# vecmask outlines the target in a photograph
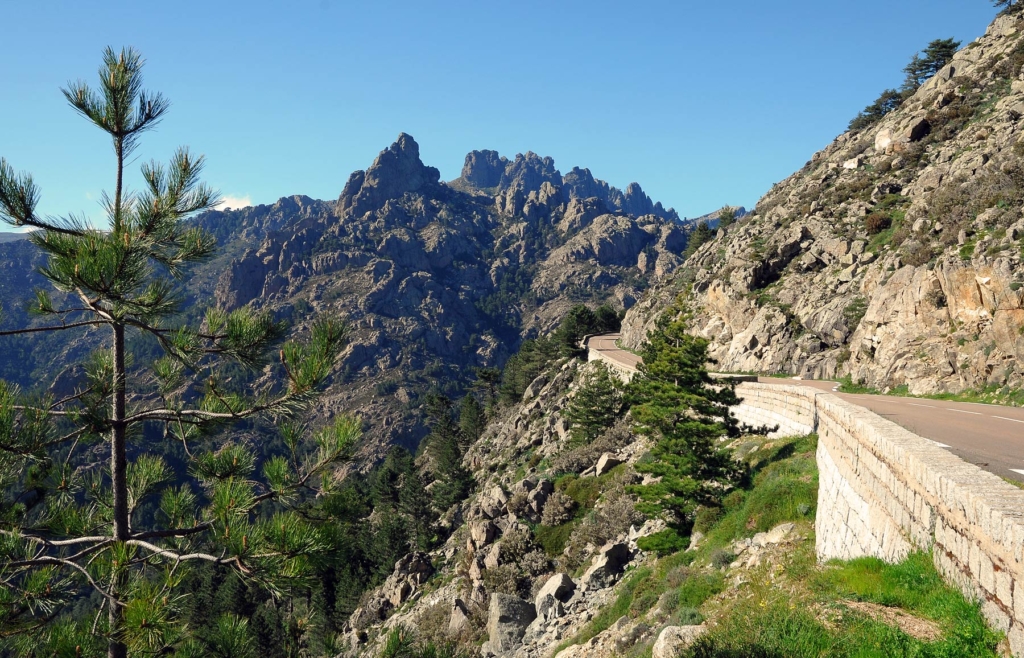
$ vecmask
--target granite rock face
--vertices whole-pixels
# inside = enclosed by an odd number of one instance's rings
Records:
[[[418,191],[426,185],[438,183],[441,175],[436,168],[425,166],[420,159],[418,145],[411,136],[402,133],[391,147],[383,151],[366,171],[356,171],[350,177],[338,201],[338,209],[341,214],[347,212],[355,216],[380,209],[387,200],[398,198],[405,193]]]
[[[498,186],[501,182],[508,162],[507,158],[500,156],[497,151],[489,150],[479,151],[475,150],[467,154],[461,176],[463,180],[477,188],[489,188]]]
[[[711,355],[723,370],[789,373],[814,378],[849,377],[881,390],[904,386],[913,394],[983,390],[1008,392],[1024,387],[1024,244],[1024,171],[1019,154],[1024,133],[1024,86],[1019,55],[1024,52],[1024,25],[1017,14],[998,17],[984,36],[957,53],[950,64],[877,124],[863,130],[844,133],[790,177],[774,186],[752,212],[721,232],[693,255],[672,281],[657,285],[626,319],[622,334],[627,345],[639,346],[658,313],[683,290],[692,291],[688,303],[697,311],[691,330],[711,341]]]
[[[658,277],[666,277],[678,262],[686,241],[662,237],[680,234],[672,222],[653,215],[631,216],[595,197],[577,198],[568,193],[553,160],[530,152],[508,159],[493,151],[474,151],[467,156],[462,179],[441,183],[438,170],[423,163],[417,142],[404,132],[364,170],[352,174],[335,204],[301,196],[285,197],[273,204],[209,212],[192,221],[216,235],[220,250],[215,258],[192,269],[182,291],[188,303],[230,310],[248,305],[290,325],[295,335],[306,333],[313,318],[325,314],[345,318],[351,329],[350,342],[326,391],[314,411],[314,423],[325,422],[339,414],[357,412],[368,422],[358,465],[380,460],[394,442],[413,448],[425,432],[417,399],[436,381],[464,382],[475,367],[501,367],[523,339],[551,331],[582,294],[592,306],[607,302],[620,309],[628,306]],[[37,249],[26,239],[0,243],[0,289],[4,294],[4,329],[37,321],[20,311],[34,286],[45,284],[32,270],[42,263]],[[103,333],[85,330],[62,352],[30,337],[30,356],[15,359],[0,349],[0,373],[21,385],[30,385],[40,372],[55,376],[68,364],[55,362],[93,350]],[[259,384],[271,385],[274,373],[259,373]]]

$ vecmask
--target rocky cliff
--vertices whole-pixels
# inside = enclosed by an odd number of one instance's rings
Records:
[[[220,252],[215,259],[196,268],[182,285],[187,316],[195,318],[210,302],[229,310],[246,304],[269,311],[301,332],[318,313],[346,317],[353,330],[351,342],[317,411],[322,420],[344,412],[358,412],[369,426],[364,457],[373,462],[392,442],[414,447],[422,435],[419,395],[437,389],[456,395],[477,367],[501,366],[523,338],[549,331],[575,302],[608,303],[619,309],[629,308],[650,284],[669,275],[679,266],[686,243],[686,231],[661,204],[652,202],[635,183],[623,193],[578,168],[564,178],[551,159],[527,152],[509,160],[492,151],[470,152],[460,179],[442,183],[438,170],[421,162],[417,141],[404,133],[365,170],[352,173],[335,203],[297,196],[283,198],[274,204],[205,214],[195,221],[218,237]],[[21,240],[0,245],[0,268],[13,273],[0,279],[7,316],[5,328],[32,321],[19,310],[33,286],[44,284],[33,272],[38,257],[31,243]],[[53,350],[39,352],[30,346],[0,355],[0,367],[21,385],[30,386],[55,366]],[[103,339],[88,334],[73,341],[81,353]],[[257,376],[273,378],[271,370]]]
[[[1006,392],[1024,384],[1024,310],[1022,252],[1024,188],[1024,29],[1017,17],[1003,15],[897,109],[869,128],[841,135],[792,176],[771,188],[753,212],[704,245],[669,283],[652,292],[626,321],[623,332],[628,344],[638,345],[660,307],[677,294],[686,294],[697,313],[693,330],[710,339],[721,369],[738,371],[785,372],[823,379],[846,375],[880,389],[905,385],[912,394],[975,389]]]

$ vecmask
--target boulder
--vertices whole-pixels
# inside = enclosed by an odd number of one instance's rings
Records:
[[[374,597],[365,605],[357,608],[350,617],[350,626],[357,631],[365,629],[385,619],[394,606],[386,599],[379,597]]]
[[[625,565],[629,561],[630,553],[628,546],[623,543],[609,543],[602,547],[590,566],[581,578],[581,582],[586,589],[599,589],[607,587],[613,584]]]
[[[766,535],[766,542],[770,544],[776,544],[783,541],[795,527],[795,524],[790,522],[781,524],[769,531]]]
[[[497,528],[491,520],[477,521],[470,525],[470,539],[475,549],[479,549],[487,545],[493,541],[497,533]]]
[[[470,623],[468,606],[459,598],[454,600],[450,617],[448,632],[454,635],[468,628]]]
[[[486,555],[483,561],[483,564],[486,569],[496,569],[500,564],[501,544],[495,544]]]
[[[482,563],[479,556],[475,556],[471,559],[468,571],[468,575],[472,581],[477,582],[481,581],[483,577],[483,570]]]
[[[489,638],[483,648],[484,652],[494,655],[501,655],[512,651],[520,642],[527,628],[536,617],[536,612],[533,604],[508,594],[494,593],[491,597],[488,613],[487,630]]]
[[[535,597],[535,606],[538,617],[547,620],[561,616],[564,611],[562,605],[570,599],[576,590],[576,583],[568,576],[562,572],[551,577],[540,590]]]
[[[610,453],[604,453],[599,459],[595,468],[595,474],[599,476],[603,475],[616,466],[620,465],[623,461]]]
[[[506,510],[506,505],[508,501],[508,497],[500,486],[495,486],[484,495],[480,499],[478,504],[483,515],[492,519],[500,516],[504,514]]]
[[[527,497],[527,501],[532,517],[539,518],[547,501],[554,489],[552,482],[549,480],[542,480],[537,487],[530,492]]]
[[[694,626],[668,626],[661,631],[652,649],[652,658],[676,658],[698,638],[706,632],[706,627],[702,625]]]
[[[396,562],[393,575],[410,577],[417,584],[421,584],[434,573],[434,568],[429,555],[424,552],[416,551],[405,556]]]

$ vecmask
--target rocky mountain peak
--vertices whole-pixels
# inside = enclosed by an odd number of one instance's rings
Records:
[[[462,179],[474,186],[481,189],[497,187],[500,183],[508,163],[508,159],[499,155],[498,151],[488,150],[475,150],[467,154],[461,175]]]
[[[517,154],[514,160],[507,165],[499,183],[500,189],[516,191],[524,194],[534,191],[539,191],[543,183],[547,182],[556,187],[562,187],[562,176],[555,166],[553,158],[549,157],[542,157],[529,150],[526,154]]]
[[[356,171],[350,177],[338,201],[337,211],[339,215],[361,216],[367,212],[379,210],[387,200],[397,198],[408,192],[415,192],[427,185],[436,184],[440,179],[440,172],[435,168],[424,165],[420,158],[418,143],[409,135],[402,132],[390,147],[382,151],[366,171]]]

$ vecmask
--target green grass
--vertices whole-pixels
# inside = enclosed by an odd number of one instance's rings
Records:
[[[608,628],[621,617],[629,613],[635,590],[652,575],[653,571],[649,568],[640,568],[625,580],[615,601],[601,610],[574,638],[563,643],[556,648],[552,655],[555,655],[566,647],[576,644],[582,644]]]
[[[697,552],[701,558],[710,559],[713,552],[736,540],[769,530],[784,522],[813,520],[816,508],[818,483],[815,456],[817,441],[816,435],[776,441],[771,448],[755,451],[747,460],[753,462],[752,488],[731,492],[724,500],[724,514],[708,533]]]
[[[753,472],[747,487],[730,493],[719,513],[707,515],[707,536],[696,550],[672,554],[627,575],[612,603],[599,612],[581,632],[555,649],[555,654],[566,647],[588,641],[623,617],[640,618],[657,606],[666,614],[658,623],[681,624],[701,623],[706,615],[713,620],[711,631],[684,654],[688,658],[889,658],[994,657],[999,635],[988,628],[977,605],[965,599],[957,590],[945,584],[933,565],[930,554],[916,553],[895,566],[872,558],[817,565],[812,538],[788,547],[779,565],[749,572],[737,596],[717,597],[730,586],[724,571],[700,565],[723,566],[734,558],[722,549],[739,538],[770,529],[786,521],[801,522],[804,534],[813,520],[817,501],[816,435],[766,442],[745,457]],[[927,642],[847,606],[843,601],[859,601],[895,608],[933,623],[943,632],[939,640]],[[651,644],[630,648],[628,656],[649,656]]]
[[[810,576],[810,595],[799,598],[767,583],[753,584],[753,596],[742,600],[724,616],[718,619],[718,625],[684,655],[688,658],[779,657],[921,658],[994,657],[999,636],[988,628],[976,603],[969,602],[956,590],[946,585],[933,566],[930,554],[917,552],[898,564],[891,565],[873,558],[865,558],[843,563],[834,563]],[[838,602],[844,600],[857,600],[900,609],[915,616],[935,622],[944,634],[940,639],[930,642],[912,637],[900,629],[857,612]]]
[[[853,382],[851,375],[846,375],[838,380],[840,385],[838,390],[843,393],[854,394],[865,394],[880,395],[883,393],[875,388],[865,385],[861,382]]]
[[[1024,489],[1024,482],[1005,477],[1001,478],[1008,483],[1020,489]]]
[[[556,557],[561,555],[569,538],[579,522],[579,517],[558,526],[550,527],[541,525],[536,527],[534,531],[535,539],[549,557]]]

